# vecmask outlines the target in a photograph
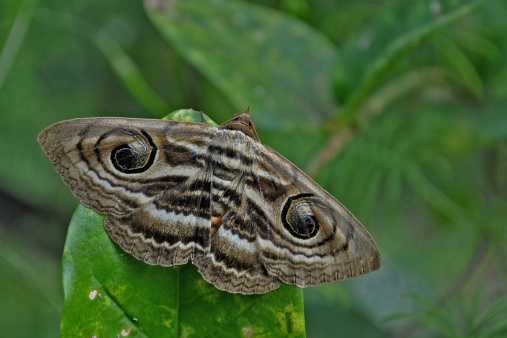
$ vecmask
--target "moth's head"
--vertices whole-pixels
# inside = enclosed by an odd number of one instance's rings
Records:
[[[255,129],[255,123],[254,119],[250,115],[248,108],[244,113],[235,113],[232,118],[232,119],[222,125],[221,128],[226,129],[233,130],[237,130],[242,132],[246,135],[258,141],[259,139]]]

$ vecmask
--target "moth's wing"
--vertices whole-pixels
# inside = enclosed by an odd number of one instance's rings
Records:
[[[257,221],[254,217],[248,201],[244,194],[249,180],[251,180],[251,168],[249,160],[253,155],[247,151],[254,141],[238,131],[220,130],[217,136],[210,145],[207,151],[209,164],[213,173],[212,186],[212,208],[214,216],[220,216],[220,209],[225,214],[221,220],[221,225],[212,237],[208,252],[193,259],[193,263],[197,266],[204,279],[213,284],[219,289],[233,293],[252,294],[264,293],[279,287],[280,283],[279,279],[269,274],[262,263],[261,254],[257,231]]]
[[[156,196],[150,203],[146,203],[126,216],[120,217],[108,215],[105,220],[104,225],[113,240],[119,244],[124,250],[130,253],[135,257],[149,264],[168,266],[186,264],[188,260],[206,253],[209,249],[211,224],[210,193],[210,186],[211,174],[205,167],[182,183]]]
[[[263,145],[259,145],[252,182],[245,191],[245,196],[252,205],[250,209],[257,226],[258,241],[261,251],[261,258],[268,273],[286,283],[303,287],[329,283],[364,274],[379,268],[381,259],[378,247],[369,233],[355,217],[339,202],[299,169],[275,151]]]
[[[200,251],[205,251],[209,244],[210,214],[210,179],[202,150],[217,129],[209,125],[185,122],[158,120],[113,118],[95,118],[64,121],[50,126],[41,132],[38,139],[41,146],[75,196],[86,206],[106,215],[105,226],[114,241],[137,258],[151,264],[171,265],[184,263]]]
[[[270,275],[262,263],[261,253],[256,230],[256,222],[252,217],[249,208],[245,208],[236,210],[231,210],[224,216],[222,225],[212,237],[209,251],[204,255],[196,257],[193,262],[198,268],[204,279],[213,284],[219,289],[233,293],[252,294],[261,294],[280,287],[280,280],[275,276]]]

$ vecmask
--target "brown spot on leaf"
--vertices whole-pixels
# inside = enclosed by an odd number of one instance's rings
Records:
[[[122,328],[121,335],[121,336],[125,337],[129,336],[132,330],[131,328],[124,328],[123,330]]]
[[[246,327],[242,327],[243,335],[243,337],[250,338],[253,336],[253,330],[252,326],[244,326]]]

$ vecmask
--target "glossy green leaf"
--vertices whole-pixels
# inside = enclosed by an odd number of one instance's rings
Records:
[[[171,267],[152,266],[134,258],[112,241],[103,226],[104,216],[79,205],[70,223],[63,258],[64,306],[61,321],[61,333],[63,337],[86,336],[112,337],[116,336],[143,337],[201,337],[209,335],[239,337],[259,336],[275,334],[279,336],[300,337],[305,336],[302,290],[293,286],[283,285],[278,289],[262,295],[239,295],[221,291],[202,279],[195,266],[191,264]],[[192,120],[208,118],[200,113],[192,110],[180,110],[169,115]]]
[[[334,107],[329,80],[331,67],[337,55],[337,50],[324,36],[298,20],[278,12],[245,2],[192,0],[178,1],[150,0],[145,2],[148,13],[154,24],[171,44],[175,46],[181,53],[228,97],[238,110],[243,110],[250,106],[255,113],[256,121],[265,128],[291,122],[310,124],[320,122],[333,111]]]

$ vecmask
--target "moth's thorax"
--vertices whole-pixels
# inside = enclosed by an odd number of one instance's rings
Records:
[[[258,141],[258,138],[255,132],[255,123],[254,119],[250,115],[248,109],[246,112],[234,114],[232,119],[228,122],[219,127],[223,129],[237,130],[242,132],[249,137]]]
[[[256,153],[259,148],[259,143],[254,139],[243,132],[238,130],[232,130],[223,128],[219,128],[217,131],[215,140],[208,145],[208,153],[212,158],[214,163],[219,163],[230,169],[236,170],[240,170],[244,172],[251,172],[252,168],[252,165],[256,158]]]

